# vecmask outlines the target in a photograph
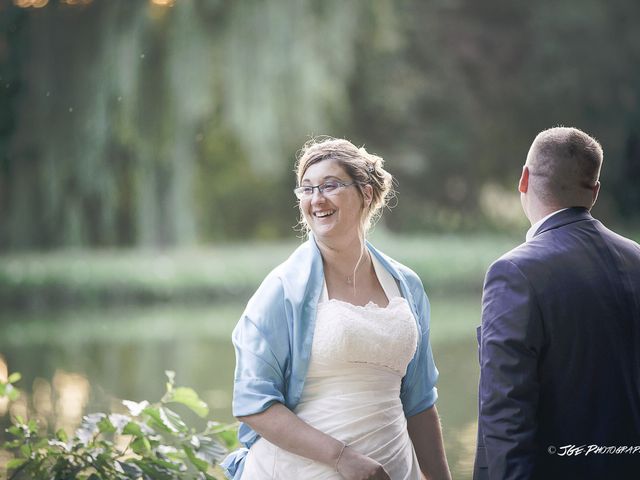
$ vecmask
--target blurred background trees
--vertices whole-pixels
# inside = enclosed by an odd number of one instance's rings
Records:
[[[43,429],[76,428],[85,412],[110,410],[115,398],[156,398],[163,370],[172,370],[201,393],[217,419],[230,422],[234,355],[229,336],[246,303],[266,274],[299,244],[291,229],[297,221],[293,168],[297,151],[313,134],[345,137],[384,157],[397,182],[398,204],[373,234],[375,244],[419,273],[432,302],[432,346],[441,375],[439,387],[447,453],[455,478],[469,478],[475,451],[478,370],[475,326],[480,322],[480,293],[484,272],[493,259],[519,243],[527,227],[515,187],[530,144],[538,131],[556,125],[575,125],[600,139],[606,154],[596,215],[638,239],[640,229],[640,3],[635,0],[485,0],[0,0],[0,382],[12,371],[22,372],[24,395],[10,406],[0,400],[0,445],[9,416],[37,419]],[[0,449],[0,473],[11,457]]]
[[[384,157],[398,181],[398,207],[382,221],[392,231],[459,231],[508,228],[525,225],[517,203],[516,182],[530,142],[538,131],[559,124],[577,126],[599,138],[606,152],[598,215],[617,224],[637,225],[640,218],[640,28],[640,3],[630,0],[565,0],[530,2],[503,0],[395,0],[256,1],[194,0],[1,0],[0,5],[0,246],[2,250],[107,246],[179,246],[247,238],[268,239],[291,237],[296,218],[293,169],[296,152],[311,135],[343,136]]]

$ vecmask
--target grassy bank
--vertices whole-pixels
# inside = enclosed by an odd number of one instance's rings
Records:
[[[215,303],[210,305],[164,305],[99,308],[66,308],[44,313],[39,311],[4,313],[0,315],[0,333],[3,347],[36,347],[40,345],[54,345],[58,346],[90,344],[98,342],[108,342],[112,344],[123,344],[133,342],[165,342],[198,338],[205,338],[218,341],[229,341],[231,332],[246,305],[240,303],[224,304]],[[479,325],[480,305],[480,294],[446,296],[430,295],[431,309],[431,333],[433,343],[446,343],[463,339],[473,339],[475,325]]]
[[[274,243],[248,243],[215,246],[208,248],[170,251],[134,250],[60,251],[44,253],[0,255],[0,306],[7,308],[43,308],[82,305],[99,306],[109,305],[146,304],[165,302],[207,303],[212,301],[245,302],[269,271],[288,256],[300,242],[294,241]],[[399,237],[380,233],[372,236],[372,241],[385,252],[414,269],[421,277],[429,293],[467,294],[480,292],[485,270],[492,260],[518,243],[518,238],[496,235]]]

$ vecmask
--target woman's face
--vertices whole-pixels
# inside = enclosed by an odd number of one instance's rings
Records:
[[[323,241],[350,241],[360,235],[363,210],[365,204],[369,204],[371,200],[370,185],[365,185],[361,194],[359,185],[340,187],[330,194],[320,193],[316,188],[310,197],[300,199],[300,207],[306,221],[317,239]],[[353,181],[342,167],[334,160],[329,159],[318,162],[307,169],[301,181],[301,186],[309,185],[313,186],[321,185],[329,181],[336,181],[350,185]]]

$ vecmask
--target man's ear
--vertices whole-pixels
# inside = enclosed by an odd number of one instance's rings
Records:
[[[518,189],[520,193],[527,193],[528,189],[529,177],[529,171],[528,167],[524,164],[521,176],[519,182]]]
[[[591,206],[593,207],[597,200],[600,188],[600,183],[598,180],[595,185],[592,189],[592,202]]]

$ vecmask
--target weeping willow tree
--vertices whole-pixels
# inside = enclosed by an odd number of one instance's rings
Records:
[[[79,2],[51,0],[46,8],[25,11],[0,3],[0,249],[114,245],[173,246],[220,239],[289,236],[296,219],[292,169],[295,153],[311,134],[342,135],[385,157],[400,185],[399,206],[384,224],[395,230],[468,229],[503,225],[497,199],[514,204],[516,219],[522,219],[513,185],[531,140],[539,130],[558,124],[578,126],[600,138],[608,155],[597,209],[608,214],[640,218],[640,127],[640,31],[632,20],[640,14],[640,3],[630,0],[593,1],[565,0],[523,3],[506,0],[425,2],[421,0],[269,0],[178,0],[171,8],[155,6],[151,0],[90,0]]]
[[[325,133],[348,115],[347,80],[353,73],[359,14],[370,7],[354,0],[242,2],[182,1],[167,9],[144,2],[97,1],[80,8],[57,3],[28,12],[21,28],[24,59],[19,68],[23,86],[16,95],[15,124],[5,162],[5,226],[0,233],[4,247],[40,247],[106,245],[181,245],[195,243],[203,238],[228,237],[238,233],[275,235],[280,227],[288,228],[294,223],[295,211],[274,225],[262,224],[259,217],[274,218],[267,212],[290,197],[292,154],[311,134]]]

